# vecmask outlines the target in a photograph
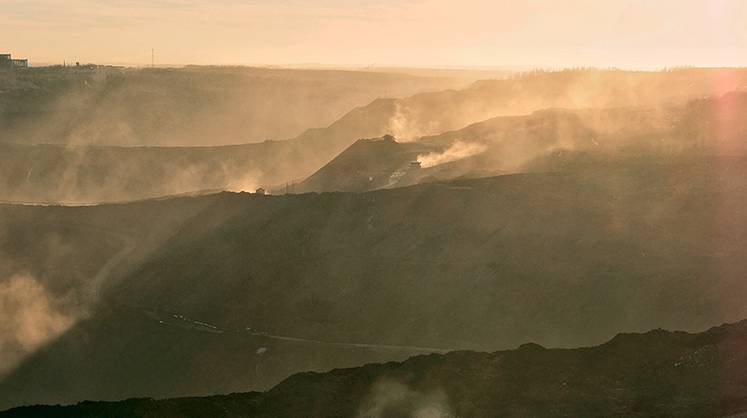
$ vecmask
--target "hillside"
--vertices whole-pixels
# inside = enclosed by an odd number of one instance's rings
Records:
[[[173,234],[103,293],[98,309],[34,355],[0,383],[0,404],[5,407],[31,403],[67,403],[85,399],[120,399],[133,396],[175,397],[265,389],[296,371],[349,367],[367,362],[395,360],[424,352],[460,349],[488,351],[509,348],[530,340],[553,348],[598,344],[621,330],[638,331],[659,327],[692,330],[745,317],[743,276],[747,268],[742,252],[747,214],[742,210],[747,202],[747,163],[741,158],[677,158],[662,162],[632,159],[611,164],[587,164],[560,173],[515,175],[439,183],[365,193],[325,193],[268,197],[228,193],[207,197],[173,199],[149,204],[177,207],[186,202],[203,202],[200,211],[179,223]],[[132,208],[119,205],[76,209],[103,214],[110,208]]]
[[[409,416],[448,417],[577,416],[680,417],[729,416],[747,411],[747,355],[744,348],[747,343],[747,324],[743,321],[695,334],[658,330],[640,334],[620,334],[600,346],[574,349],[547,349],[535,344],[525,344],[514,350],[489,353],[463,352],[415,357],[400,363],[372,364],[350,369],[339,369],[324,373],[304,373],[292,376],[265,393],[238,393],[232,395],[162,400],[134,399],[118,402],[85,402],[69,406],[37,406],[20,408],[0,413],[1,417],[194,417],[390,417]]]
[[[2,149],[4,164],[0,165],[0,200],[91,202],[135,199],[209,189],[252,190],[259,186],[283,189],[285,183],[302,181],[312,175],[360,138],[377,138],[390,133],[401,142],[431,135],[445,135],[453,143],[456,139],[450,131],[461,130],[466,126],[502,116],[528,115],[539,110],[551,108],[568,109],[621,107],[630,109],[631,114],[609,112],[596,121],[581,115],[565,123],[553,112],[520,119],[514,127],[493,127],[479,135],[480,141],[491,141],[490,130],[505,144],[494,149],[495,153],[523,151],[523,140],[539,130],[541,140],[560,141],[556,146],[592,139],[583,134],[601,130],[615,138],[614,128],[633,135],[639,130],[657,135],[672,133],[670,128],[644,123],[669,123],[665,117],[670,108],[684,105],[701,96],[719,96],[745,87],[745,71],[740,69],[688,69],[665,72],[637,72],[588,70],[531,73],[504,80],[482,81],[464,89],[419,94],[403,99],[378,99],[365,106],[357,107],[326,127],[311,129],[290,140],[265,142],[233,147],[141,147],[37,146],[5,145]],[[473,170],[470,164],[439,167],[427,176],[437,179],[460,177]],[[203,105],[204,116],[230,130],[232,136],[242,134],[243,130],[219,118]],[[730,114],[728,108],[714,114],[693,112],[690,116],[705,123]],[[502,173],[504,169],[491,158],[485,164],[489,169],[475,168],[479,175]],[[177,123],[178,127],[197,135],[205,130],[192,125],[201,119],[188,114],[189,123]],[[718,123],[710,126],[679,125],[699,133],[726,126]],[[146,109],[150,106],[169,107],[148,96],[138,108]],[[297,190],[329,190],[311,184]],[[160,143],[150,136],[136,144]],[[632,121],[644,124],[640,127],[620,125]],[[545,144],[528,142],[539,147],[535,152],[546,150]],[[211,140],[185,143],[216,144]],[[530,120],[537,120],[540,126],[526,125]],[[165,121],[160,117],[154,120],[160,127]],[[440,169],[449,167],[454,170],[442,174]],[[730,117],[739,122],[740,111]],[[499,125],[506,122],[492,121],[488,126]],[[150,79],[146,70],[139,77]],[[511,160],[503,155],[498,162]],[[131,83],[147,83],[136,78]],[[570,132],[552,132],[562,128]],[[242,114],[240,121],[249,119]],[[529,157],[520,152],[521,159]],[[47,123],[38,126],[55,126]]]
[[[299,184],[292,186],[291,192],[326,191],[343,191],[358,192],[398,186],[407,175],[417,172],[418,167],[412,165],[420,154],[441,150],[424,142],[399,143],[391,135],[375,139],[364,139],[357,141],[314,174]]]
[[[464,177],[482,177],[499,174],[567,169],[569,165],[608,162],[634,158],[657,159],[663,161],[689,156],[747,156],[747,124],[743,121],[747,112],[747,92],[730,92],[723,96],[698,99],[682,104],[658,107],[628,107],[574,110],[550,109],[535,112],[526,116],[509,116],[492,118],[460,129],[422,138],[412,142],[398,141],[391,137],[378,140],[358,141],[307,179],[294,187],[295,192],[316,191],[361,191],[404,186],[425,182],[440,181]],[[410,164],[417,161],[420,167]]]
[[[539,110],[554,108],[573,109],[630,107],[644,109],[655,114],[663,108],[680,105],[705,96],[721,96],[733,91],[744,91],[747,87],[747,69],[684,69],[672,71],[644,72],[612,70],[571,70],[551,72],[532,72],[501,80],[487,80],[474,83],[465,89],[423,93],[400,99],[381,99],[353,110],[327,128],[310,130],[291,141],[293,150],[285,161],[295,162],[294,174],[274,184],[307,178],[360,138],[377,138],[389,134],[401,141],[411,141],[426,136],[437,135],[500,116],[527,115]]]
[[[0,142],[74,144],[78,145],[165,146],[225,145],[295,137],[308,129],[327,126],[355,107],[365,105],[378,97],[405,97],[416,93],[462,87],[470,81],[438,77],[420,77],[401,74],[358,71],[285,69],[239,67],[193,67],[166,69],[129,69],[106,67],[48,67],[19,72],[0,72]]]
[[[185,201],[144,202],[102,208],[86,207],[39,207],[0,205],[0,316],[4,319],[0,325],[0,380],[6,376],[28,356],[65,332],[79,320],[86,318],[97,302],[102,290],[114,282],[173,234],[174,230],[210,202],[210,197]]]

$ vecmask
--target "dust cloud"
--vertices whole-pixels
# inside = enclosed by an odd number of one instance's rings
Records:
[[[253,192],[261,186],[262,184],[260,180],[262,177],[262,173],[257,170],[249,170],[244,173],[238,172],[238,170],[230,168],[224,169],[225,175],[227,182],[225,189],[232,192]]]
[[[361,406],[358,418],[383,418],[393,416],[409,416],[415,418],[450,418],[454,417],[448,404],[447,396],[442,390],[436,389],[425,392],[417,391],[402,383],[391,379],[382,379],[373,385],[369,394]]]
[[[27,274],[16,274],[0,281],[0,344],[0,378],[10,372],[26,357],[42,346],[65,332],[75,323],[78,318],[75,314],[62,312],[45,288],[33,277]]]
[[[416,119],[412,114],[412,109],[401,101],[395,101],[394,110],[388,121],[387,132],[389,132],[401,142],[408,142],[415,141],[426,133],[419,127]]]
[[[431,167],[481,154],[487,149],[487,145],[476,143],[470,143],[458,140],[443,152],[439,153],[435,152],[417,156],[417,161],[420,162],[422,167],[425,168]]]

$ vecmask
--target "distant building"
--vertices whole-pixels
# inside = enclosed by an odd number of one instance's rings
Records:
[[[261,187],[257,189],[256,190],[255,194],[260,195],[264,195],[266,194],[266,190],[263,188]]]
[[[12,68],[12,59],[11,54],[0,54],[0,68],[6,69],[8,68]]]
[[[13,59],[11,54],[0,54],[0,69],[28,68],[28,59]]]

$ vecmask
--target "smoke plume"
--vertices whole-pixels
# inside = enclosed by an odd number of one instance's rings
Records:
[[[487,147],[483,144],[475,143],[468,143],[457,139],[446,151],[440,153],[434,152],[417,156],[417,161],[420,162],[423,168],[427,168],[477,155],[485,151]]]

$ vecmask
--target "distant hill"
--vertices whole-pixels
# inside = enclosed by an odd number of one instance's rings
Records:
[[[618,107],[638,109],[634,122],[665,120],[651,118],[674,106],[680,106],[702,96],[717,96],[746,87],[747,69],[685,69],[665,72],[643,72],[582,70],[528,73],[508,79],[481,81],[464,89],[418,94],[403,99],[383,98],[353,109],[326,127],[310,129],[292,139],[229,147],[133,147],[45,146],[3,145],[0,172],[0,200],[94,202],[137,199],[209,189],[252,190],[258,186],[283,190],[285,184],[307,179],[357,140],[391,134],[401,142],[441,134],[496,117],[526,115],[547,108],[577,109]],[[102,78],[101,84],[114,83],[95,100],[90,97],[88,74],[48,81],[64,92],[68,83],[78,83],[87,98],[84,105],[64,105],[58,119],[72,127],[58,128],[59,124],[27,109],[43,108],[46,104],[23,104],[27,87],[47,98],[24,81],[6,93],[3,141],[30,142],[54,142],[52,133],[72,134],[76,126],[88,126],[88,116],[102,118],[103,128],[81,129],[72,144],[90,143],[139,145],[214,144],[245,141],[255,123],[249,115],[255,108],[283,114],[279,127],[293,126],[283,118],[306,113],[292,110],[301,103],[310,103],[312,115],[326,98],[316,96],[308,101],[291,96],[292,104],[266,105],[265,93],[278,98],[277,89],[295,89],[294,79],[306,80],[312,87],[302,83],[301,90],[326,91],[322,80],[365,81],[368,73],[309,72],[305,70],[201,69],[120,71]],[[620,115],[609,120],[600,119],[588,129],[609,129],[624,120]],[[471,167],[457,164],[438,168],[454,167],[453,172],[433,176],[444,179],[462,176]],[[109,104],[130,103],[127,115],[110,116]],[[13,133],[27,122],[31,128],[54,132],[20,136]],[[525,132],[513,132],[520,140],[537,129],[553,130],[552,126],[524,126]],[[245,101],[255,97],[245,89],[260,89],[260,104],[248,105]],[[587,137],[573,138],[569,135],[585,133],[570,131],[559,139],[577,142]],[[502,143],[518,149],[503,127]],[[117,121],[144,118],[146,122],[125,126]],[[431,84],[410,83],[406,89],[428,89]],[[139,140],[117,140],[119,134],[127,136],[134,133]],[[591,123],[580,116],[575,124],[582,127]],[[698,120],[713,121],[713,115],[702,114]],[[95,105],[97,111],[72,114]],[[373,74],[388,81],[398,76]],[[483,175],[503,172],[490,167]],[[239,95],[230,100],[220,99],[226,94]],[[543,118],[552,125],[552,111]],[[298,190],[318,190],[316,184]],[[639,128],[627,128],[622,131],[632,132]],[[705,126],[695,132],[707,132]],[[174,114],[161,114],[176,109]],[[261,119],[272,121],[275,116]]]
[[[457,130],[420,138],[416,141],[397,141],[392,137],[375,140],[362,140],[355,143],[303,182],[293,187],[294,192],[354,191],[358,192],[383,188],[400,187],[424,182],[512,173],[562,170],[574,165],[636,159],[667,161],[672,158],[718,156],[747,156],[747,92],[729,92],[721,97],[702,98],[678,105],[655,107],[625,107],[575,110],[553,109],[538,111],[526,116],[508,116],[492,118]]]
[[[355,110],[326,129],[313,130],[293,140],[220,147],[109,147],[0,144],[0,150],[6,163],[0,166],[0,199],[11,201],[94,202],[131,200],[203,190],[252,191],[261,186],[279,193],[315,191],[362,191],[385,187],[399,187],[423,182],[531,171],[552,171],[569,164],[593,160],[647,156],[662,159],[686,155],[745,155],[747,92],[731,92],[722,96],[697,99],[671,106],[582,109],[546,109],[523,116],[496,117],[453,131],[409,141],[391,138],[378,144],[361,141],[344,150],[357,131],[377,132],[376,119],[367,119],[375,107],[385,113],[392,110],[392,101],[380,100],[365,108]],[[411,163],[420,159],[423,163],[421,170],[413,170]]]
[[[379,99],[366,106],[355,109],[325,129],[311,130],[291,141],[293,150],[284,161],[295,162],[293,175],[286,175],[283,180],[267,183],[279,185],[287,181],[303,179],[311,175],[360,138],[377,138],[389,134],[401,141],[410,141],[459,129],[472,124],[501,116],[527,115],[539,110],[554,108],[568,109],[637,108],[656,114],[671,106],[683,105],[695,99],[747,90],[747,69],[683,69],[674,71],[646,72],[611,70],[570,70],[551,72],[532,72],[501,80],[489,80],[477,82],[465,89],[423,93],[400,99]]]
[[[694,68],[658,72],[611,70],[590,70],[538,71],[520,74],[506,79],[479,81],[462,90],[424,93],[394,101],[394,110],[385,115],[370,114],[369,119],[379,117],[382,125],[388,128],[384,133],[365,135],[371,138],[388,133],[398,138],[407,140],[423,136],[434,135],[461,128],[470,124],[498,116],[525,115],[541,109],[554,108],[576,109],[622,107],[654,107],[674,105],[705,96],[720,96],[731,91],[747,89],[747,69],[700,69]]]
[[[470,80],[439,77],[425,77],[383,72],[235,67],[192,67],[156,69],[129,69],[106,67],[33,68],[22,72],[3,72],[0,77],[0,142],[132,146],[208,146],[256,142],[272,139],[285,139],[295,137],[308,129],[327,126],[355,107],[364,105],[380,97],[405,97],[416,93],[464,87]]]
[[[405,417],[501,417],[524,416],[542,417],[575,416],[675,417],[742,416],[747,410],[747,325],[744,321],[695,334],[657,330],[641,334],[620,334],[600,346],[574,349],[548,349],[536,344],[525,344],[514,350],[484,353],[462,351],[441,355],[417,356],[401,363],[371,364],[355,368],[334,370],[324,373],[301,373],[291,377],[264,393],[246,393],[200,398],[183,398],[163,400],[133,399],[117,402],[84,402],[69,406],[32,406],[1,412],[0,417],[181,417]]]
[[[679,158],[665,160],[636,159],[572,166],[563,172],[524,174],[434,183],[372,192],[262,196],[226,193],[210,196],[74,209],[76,215],[117,226],[124,215],[145,232],[159,221],[138,214],[147,206],[171,223],[167,234],[103,289],[99,305],[57,339],[31,355],[0,383],[0,404],[4,407],[33,403],[67,403],[85,399],[119,399],[135,396],[175,397],[265,389],[299,370],[319,371],[377,361],[400,360],[417,353],[461,349],[488,351],[510,348],[528,341],[559,348],[597,344],[622,331],[640,331],[658,327],[691,330],[746,317],[744,278],[747,262],[742,255],[747,222],[747,162],[741,157]],[[71,208],[34,208],[39,212],[58,211],[62,217]]]

